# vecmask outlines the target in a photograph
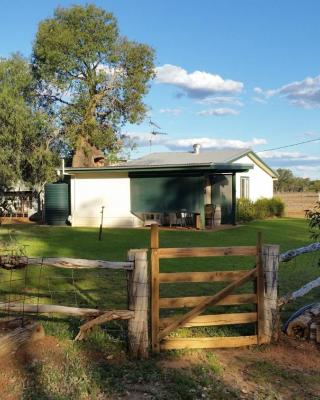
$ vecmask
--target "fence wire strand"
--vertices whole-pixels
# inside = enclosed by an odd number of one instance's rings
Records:
[[[23,325],[28,318],[41,320],[39,309],[40,305],[60,305],[79,308],[94,308],[103,310],[114,309],[127,309],[127,286],[126,271],[102,270],[79,270],[75,268],[64,270],[55,267],[45,266],[42,259],[41,265],[35,266],[27,264],[23,269],[0,269],[0,303],[5,304],[0,313],[4,317],[17,317],[22,320]],[[112,321],[107,323],[104,328],[109,340],[117,342],[122,341],[127,341],[127,334],[126,321]],[[64,321],[78,320],[79,327],[82,323],[83,317],[77,318],[66,315]],[[16,255],[16,249],[9,251],[1,248],[1,255]],[[36,305],[35,313],[26,312],[26,305]],[[56,314],[45,314],[47,319],[57,322]],[[21,306],[19,310],[16,309],[17,303]]]

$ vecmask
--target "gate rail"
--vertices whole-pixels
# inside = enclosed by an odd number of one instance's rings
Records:
[[[157,225],[152,225],[151,230],[151,332],[152,350],[156,353],[163,349],[200,348],[233,347],[264,343],[266,340],[264,336],[264,275],[262,263],[261,234],[258,234],[256,246],[216,247],[174,248],[159,248],[159,231]],[[213,257],[215,256],[255,256],[256,265],[252,270],[193,272],[160,273],[160,259],[198,257]],[[177,329],[183,327],[210,326],[256,323],[257,334],[249,336],[225,337],[179,338],[166,338],[170,333]],[[183,282],[223,282],[231,282],[223,289],[211,296],[160,298],[160,284]],[[218,305],[226,305],[249,304],[256,304],[256,311],[244,313],[217,314],[201,315],[209,306]],[[181,308],[191,306],[191,310],[184,314],[172,317],[160,318],[160,308]],[[255,281],[255,293],[245,294],[232,294],[235,289],[249,281]]]

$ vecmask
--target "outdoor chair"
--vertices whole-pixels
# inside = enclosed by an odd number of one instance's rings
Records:
[[[169,225],[170,227],[178,225],[177,224],[177,218],[176,213],[169,213]]]
[[[214,224],[214,218],[216,209],[216,205],[212,204],[206,204],[205,207],[205,224],[206,226],[210,226],[210,228],[213,228]]]
[[[181,209],[183,210],[176,212],[177,222],[177,226],[178,224],[182,227],[187,227],[187,218],[189,213],[185,209]]]

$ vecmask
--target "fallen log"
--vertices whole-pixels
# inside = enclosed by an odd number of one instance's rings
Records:
[[[0,357],[4,356],[5,354],[9,354],[14,353],[22,346],[28,344],[26,343],[34,342],[41,339],[45,337],[45,333],[43,328],[41,324],[35,323],[30,323],[22,327],[19,327],[10,332],[0,336]]]
[[[133,318],[134,316],[134,311],[126,310],[112,310],[103,314],[96,318],[91,320],[80,326],[79,331],[79,332],[75,338],[75,340],[82,340],[85,336],[86,333],[95,326],[100,325],[109,321],[119,319],[123,320],[127,320]]]
[[[316,303],[310,305],[303,308],[300,315],[300,310],[296,311],[297,316],[292,319],[288,324],[286,330],[287,335],[293,337],[298,337],[308,339],[316,340],[316,328],[320,321],[320,303]]]
[[[0,335],[2,330],[3,331],[20,327],[26,322],[23,317],[5,317],[0,319]]]
[[[320,242],[316,242],[309,245],[287,251],[287,252],[280,254],[279,258],[279,262],[287,262],[298,256],[302,254],[318,251],[320,251]]]
[[[6,255],[2,255],[0,258],[0,267],[4,269],[20,269],[25,267],[28,265],[41,265],[61,268],[80,269],[102,269],[125,270],[132,270],[134,266],[134,262],[124,261],[126,262],[116,261],[93,260],[85,259],[81,259],[58,257],[49,257],[45,258],[39,257],[33,257]]]
[[[297,299],[298,298],[303,296],[315,288],[319,287],[320,285],[320,277],[319,277],[314,280],[309,282],[296,291],[292,292],[289,293],[279,299],[278,300],[278,307],[280,308],[292,301]]]
[[[312,320],[312,316],[308,314],[303,314],[297,318],[289,323],[288,326],[287,331],[287,335],[290,337],[297,337],[307,339],[310,335],[310,327]]]

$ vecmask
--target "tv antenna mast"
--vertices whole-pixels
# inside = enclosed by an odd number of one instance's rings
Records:
[[[150,147],[150,152],[151,154],[152,144],[153,137],[155,137],[159,135],[168,135],[168,133],[160,131],[159,130],[161,129],[160,126],[153,122],[150,117],[149,121],[150,129],[151,127],[149,143]]]

